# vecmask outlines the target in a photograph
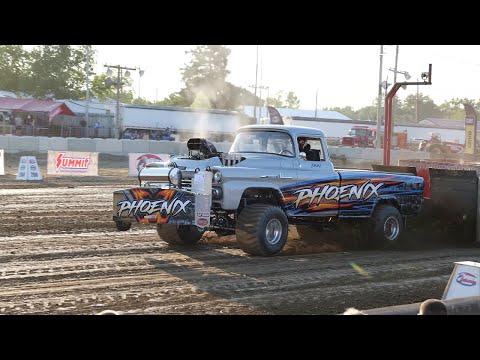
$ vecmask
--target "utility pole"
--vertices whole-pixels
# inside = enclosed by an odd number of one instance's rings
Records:
[[[382,77],[383,55],[383,45],[381,45],[380,48],[380,60],[379,75],[378,90],[377,111],[377,124],[376,143],[376,147],[378,150],[381,146],[381,115],[382,93]]]
[[[88,129],[89,119],[89,104],[90,100],[89,77],[90,57],[90,46],[86,44],[86,100],[85,115],[85,119],[87,128],[85,129]],[[81,135],[84,136],[86,135]]]
[[[397,98],[396,95],[393,98],[393,106],[391,112],[391,127],[390,134],[394,134],[394,121],[395,123],[394,113],[396,109]],[[394,70],[394,79],[393,84],[396,84],[397,82],[398,63],[399,45],[396,45],[395,65]]]
[[[136,71],[138,68],[133,68],[123,67],[119,65],[108,65],[106,64],[103,66],[108,68],[107,75],[111,75],[111,68],[117,69],[117,77],[115,81],[110,78],[106,78],[106,85],[116,85],[116,108],[115,129],[116,139],[121,139],[121,127],[120,104],[120,96],[123,84],[122,79],[122,70],[127,70],[125,77],[129,76],[128,70]]]
[[[257,89],[258,71],[258,59],[259,51],[259,47],[257,44],[256,49],[256,67],[255,84],[255,88],[254,93],[255,97],[254,116],[256,120],[257,123],[258,121],[256,117],[257,99]]]
[[[316,91],[315,104],[315,118],[317,118],[317,105],[318,101],[317,103],[318,99],[318,87]]]
[[[263,72],[263,56],[261,56],[260,61],[260,76],[259,95],[260,100],[259,113],[259,120],[261,120],[262,116],[262,111],[263,107],[262,100],[262,89],[266,89],[264,88],[266,87],[262,86]]]
[[[417,83],[417,87],[416,102],[416,114],[415,119],[417,124],[419,120],[419,107],[418,109],[419,103],[419,86]],[[418,84],[419,80],[417,77],[417,82]]]

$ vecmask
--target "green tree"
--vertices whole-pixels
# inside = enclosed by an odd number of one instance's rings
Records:
[[[418,122],[426,118],[443,118],[442,112],[439,108],[429,96],[419,93],[418,98]],[[416,115],[417,99],[416,95],[411,94],[407,96],[404,100],[402,104],[402,108],[405,114],[404,119],[403,117],[404,122],[415,122]]]
[[[23,92],[28,88],[30,69],[30,54],[20,45],[2,45],[0,48],[0,89],[13,92]]]
[[[138,98],[138,97],[133,99],[132,104],[143,105],[154,105],[154,102],[151,101],[145,98],[142,97]]]
[[[449,101],[446,101],[438,107],[441,112],[443,118],[450,119],[460,120],[464,120],[465,116],[464,103],[471,104],[475,109],[476,105],[475,100],[465,98],[461,99],[459,98],[455,98]]]
[[[300,101],[296,95],[295,95],[293,91],[288,92],[285,102],[288,108],[297,109],[300,107]]]
[[[30,53],[30,80],[26,90],[31,94],[37,97],[43,97],[51,95],[56,98],[65,98],[78,99],[84,97],[86,77],[86,46],[57,45],[44,45],[34,48]],[[94,51],[90,52],[90,63],[92,67],[94,63]]]
[[[267,104],[274,107],[278,108],[285,107],[285,105],[283,99],[283,95],[284,97],[283,91],[279,91],[273,96],[275,97],[268,97],[267,100]]]
[[[188,102],[193,105],[204,106],[207,108],[222,109],[226,109],[228,100],[226,96],[226,78],[230,72],[227,70],[228,60],[231,50],[222,45],[201,45],[186,53],[190,55],[190,62],[182,69],[182,80],[184,81],[187,91],[183,93],[187,98]]]
[[[106,85],[106,80],[108,76],[105,74],[101,74],[99,75],[95,75],[90,85],[90,89],[93,95],[102,101],[106,100],[108,98],[112,99],[116,99],[116,89],[115,85],[109,86]],[[122,90],[120,94],[120,102],[125,103],[132,104],[134,98],[132,88],[132,80],[129,78],[123,78],[123,83]]]
[[[298,109],[300,105],[300,101],[294,92],[290,91],[288,92],[286,96],[285,97],[285,92],[282,90],[276,93],[273,97],[268,97],[266,101],[267,104],[271,106],[279,108],[281,107],[285,107],[294,109]]]
[[[357,113],[355,112],[351,106],[347,106],[342,108],[338,107],[335,107],[325,108],[322,110],[332,111],[336,111],[350,118],[351,119],[357,119],[358,117]]]
[[[371,106],[363,107],[355,112],[355,118],[353,119],[364,120],[371,120],[376,121],[377,117],[377,108],[376,104]]]

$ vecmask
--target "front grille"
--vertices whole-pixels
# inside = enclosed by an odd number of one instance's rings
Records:
[[[190,190],[192,185],[192,179],[190,178],[186,179],[182,178],[181,182],[181,186],[182,188]]]

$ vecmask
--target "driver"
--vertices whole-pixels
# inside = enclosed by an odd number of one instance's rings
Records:
[[[299,137],[298,139],[299,147],[299,151],[307,153],[310,149],[310,145],[306,143],[308,142],[307,141],[305,137]]]

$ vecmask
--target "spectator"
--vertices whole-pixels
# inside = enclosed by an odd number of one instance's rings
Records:
[[[164,131],[163,133],[162,140],[173,141],[174,139],[171,135],[171,130],[168,126]]]
[[[99,130],[101,127],[101,125],[98,119],[95,124],[94,130],[95,132],[95,137],[99,137]]]
[[[418,315],[448,315],[447,307],[443,301],[436,299],[428,299],[421,303]]]
[[[16,135],[22,135],[22,130],[24,123],[24,121],[22,117],[18,114],[17,114],[14,120],[15,124],[16,131]]]
[[[81,137],[86,137],[87,135],[86,131],[87,127],[87,123],[85,119],[83,119],[80,121],[81,131]]]

